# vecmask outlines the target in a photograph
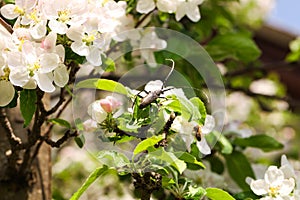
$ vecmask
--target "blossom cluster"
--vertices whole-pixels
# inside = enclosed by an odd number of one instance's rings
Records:
[[[288,161],[284,154],[281,159],[281,167],[279,168],[276,166],[269,166],[265,174],[263,179],[254,180],[252,179],[248,179],[251,189],[256,195],[263,196],[260,200],[296,200],[300,199],[300,176],[299,172],[295,171],[292,166]]]
[[[191,21],[195,22],[199,21],[201,17],[199,9],[199,5],[203,3],[203,0],[156,0],[158,1],[150,0],[139,0],[137,4],[137,11],[140,13],[148,13],[155,9],[155,7],[157,7],[159,11],[169,13],[176,13],[175,16],[176,20],[179,21],[186,15]]]
[[[80,56],[84,56],[88,62],[95,66],[101,65],[101,55],[107,49],[110,42],[114,35],[118,32],[123,31],[128,27],[132,28],[133,21],[131,17],[126,14],[126,2],[122,1],[116,2],[112,0],[105,1],[87,0],[53,0],[49,1],[43,0],[16,0],[14,4],[6,4],[1,9],[1,13],[6,19],[15,20],[12,33],[0,45],[0,78],[1,92],[7,94],[5,98],[1,97],[0,102],[0,106],[5,106],[14,98],[14,86],[18,86],[27,89],[34,89],[38,86],[42,91],[51,93],[55,90],[55,86],[63,87],[68,83],[69,77],[68,70],[64,63],[66,46],[70,46],[73,52]],[[60,41],[59,38],[64,38],[64,41]]]

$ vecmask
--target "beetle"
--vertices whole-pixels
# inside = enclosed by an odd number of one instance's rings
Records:
[[[164,89],[166,81],[167,81],[169,77],[172,73],[174,69],[175,63],[172,59],[165,59],[172,62],[172,66],[170,71],[163,82],[162,86],[159,90],[149,91],[151,92],[144,91],[147,95],[141,99],[141,101],[138,107],[140,108],[138,109],[142,109],[146,107],[152,103],[158,98],[160,97],[160,95],[169,90],[174,88],[170,88]],[[139,95],[142,91],[138,94]]]

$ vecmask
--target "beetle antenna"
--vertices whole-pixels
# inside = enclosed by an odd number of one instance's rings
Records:
[[[166,77],[164,81],[161,89],[163,89],[164,85],[165,87],[166,82],[170,76],[174,69],[175,65],[175,63],[173,59],[166,58],[168,59],[165,59],[172,62],[172,67],[170,71]]]

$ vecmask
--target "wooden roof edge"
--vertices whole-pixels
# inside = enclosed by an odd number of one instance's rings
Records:
[[[269,24],[266,24],[256,31],[255,32],[255,38],[260,39],[273,44],[279,47],[283,48],[287,48],[289,45],[290,41],[294,40],[297,36],[296,34],[291,33],[284,29],[279,27],[273,26]]]

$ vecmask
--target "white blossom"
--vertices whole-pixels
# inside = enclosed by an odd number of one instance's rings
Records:
[[[102,123],[105,119],[107,117],[107,113],[102,107],[100,103],[100,100],[98,100],[89,105],[88,110],[88,114],[90,115],[92,119],[98,123]]]
[[[87,0],[54,0],[50,1],[44,0],[46,1],[43,1],[42,9],[45,16],[49,21],[48,25],[49,25],[50,29],[56,33],[60,34],[64,34],[67,32],[69,24],[71,26],[76,24],[80,24],[84,22],[84,15],[87,11],[86,8],[87,4]]]
[[[283,171],[275,166],[270,166],[267,170],[264,176],[264,179],[252,180],[251,181],[250,185],[251,189],[255,194],[261,196],[265,196],[261,199],[267,200],[265,199],[291,199],[289,195],[291,194],[295,187],[295,182],[294,178],[286,178]]]
[[[22,52],[12,52],[8,54],[8,65],[11,71],[9,77],[10,80],[14,85],[29,89],[33,89],[37,86],[42,90],[46,92],[54,92],[55,88],[52,83],[53,79],[52,71],[58,67],[59,61],[59,56],[55,53],[41,53],[39,48],[35,47],[34,44],[26,40],[22,46]]]
[[[181,2],[180,0],[177,6],[176,13],[176,15],[175,16],[177,21],[179,21],[186,15],[191,21],[195,22],[199,21],[201,17],[199,9],[199,5],[203,3],[203,0],[186,0],[188,1],[183,0]]]
[[[140,40],[140,44],[139,48],[141,53],[141,56],[146,60],[150,67],[154,67],[157,65],[156,62],[154,55],[154,52],[157,51],[164,49],[167,47],[167,43],[165,40],[158,38],[157,34],[155,33],[154,29],[150,28],[148,28],[142,33],[142,37]]]
[[[204,126],[200,126],[197,122],[193,121],[189,122],[181,117],[181,116],[176,117],[173,123],[172,124],[171,129],[179,133],[186,144],[186,148],[190,151],[190,146],[195,140],[195,127],[199,128],[201,132],[201,140],[199,141],[197,140],[196,144],[199,150],[202,154],[207,155],[211,153],[211,150],[204,136],[210,133],[213,129],[215,125],[215,123],[214,119],[211,115],[207,115],[206,117]]]

